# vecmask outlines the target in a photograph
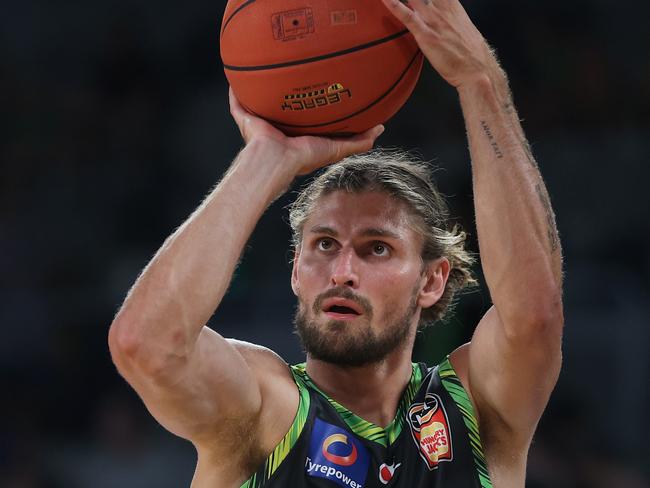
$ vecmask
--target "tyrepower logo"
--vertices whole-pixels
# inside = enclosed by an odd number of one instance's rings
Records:
[[[305,463],[305,471],[307,475],[326,479],[334,482],[345,488],[363,488],[366,479],[369,463],[369,454],[366,448],[352,434],[341,428],[316,418],[312,431],[308,456]]]
[[[407,413],[412,437],[419,450],[421,456],[430,470],[436,469],[440,462],[453,460],[453,455],[449,425],[446,412],[439,396],[434,394],[427,393],[423,402],[413,404]]]

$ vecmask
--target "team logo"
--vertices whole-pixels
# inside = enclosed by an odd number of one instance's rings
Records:
[[[384,463],[379,467],[379,478],[383,485],[387,485],[392,479],[394,475],[396,470],[401,466],[401,463],[388,465]]]
[[[427,393],[423,402],[413,404],[408,412],[408,420],[412,436],[421,456],[430,470],[436,469],[440,462],[453,460],[453,455],[449,425],[446,412],[439,396],[431,393]]]
[[[305,471],[308,476],[324,478],[334,482],[345,488],[363,488],[366,478],[370,460],[370,456],[365,446],[350,433],[339,427],[316,418],[311,435],[309,453],[305,463]]]

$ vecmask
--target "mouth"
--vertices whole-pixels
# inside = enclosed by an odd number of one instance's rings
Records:
[[[340,320],[352,320],[362,315],[363,311],[359,305],[352,301],[346,299],[334,298],[325,301],[322,309],[325,315],[333,319]]]

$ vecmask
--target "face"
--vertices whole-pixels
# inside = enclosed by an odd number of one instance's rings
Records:
[[[296,254],[292,276],[292,287],[298,299],[298,308],[295,321],[297,331],[308,354],[313,358],[342,365],[359,366],[380,361],[401,346],[409,353],[421,309],[435,303],[444,289],[444,260],[424,266],[421,259],[422,237],[416,232],[405,204],[384,193],[368,192],[357,194],[337,191],[321,198],[304,224],[302,243]]]

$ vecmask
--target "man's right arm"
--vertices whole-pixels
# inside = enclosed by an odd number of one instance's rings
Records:
[[[138,392],[152,413],[168,429],[180,436],[193,439],[200,433],[210,434],[213,426],[207,424],[232,415],[251,415],[259,409],[261,402],[260,392],[245,360],[233,346],[205,325],[225,294],[244,245],[255,225],[267,206],[289,183],[292,177],[283,166],[278,149],[253,141],[242,150],[221,182],[187,221],[169,237],[145,269],[128,295],[110,329],[109,344],[114,361],[121,373]]]
[[[231,96],[231,111],[247,144],[235,160],[223,179],[185,223],[168,238],[137,280],[110,328],[109,345],[113,359],[120,372],[135,389],[157,420],[169,430],[196,443],[214,439],[224,427],[224,419],[231,421],[253,419],[259,412],[264,401],[260,378],[278,371],[279,359],[270,353],[238,346],[205,326],[224,296],[244,246],[257,222],[269,204],[286,189],[297,174],[305,173],[350,154],[369,149],[380,132],[378,127],[345,142],[313,137],[287,138],[264,121],[247,114]]]

